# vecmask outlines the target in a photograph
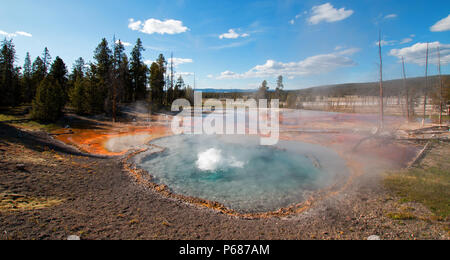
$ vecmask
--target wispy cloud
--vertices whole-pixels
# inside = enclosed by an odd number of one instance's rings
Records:
[[[357,64],[349,56],[359,51],[359,49],[354,48],[350,48],[344,50],[332,53],[313,56],[298,62],[291,62],[285,63],[272,60],[267,60],[265,64],[256,66],[248,71],[240,74],[232,71],[224,71],[216,79],[235,79],[254,78],[275,77],[279,75],[288,76],[286,77],[293,78],[299,76],[305,76],[328,73],[339,68],[353,66]]]
[[[293,25],[296,23],[296,19],[297,20],[302,17],[302,16],[307,14],[309,12],[305,11],[302,13],[300,13],[295,16],[295,18],[290,20],[289,22],[292,26]]]
[[[346,19],[352,15],[353,15],[354,11],[352,10],[347,10],[344,8],[337,9],[333,7],[334,6],[329,3],[328,3],[321,5],[312,7],[312,16],[308,19],[309,23],[314,25],[318,24],[322,22],[326,22],[331,23],[339,21]]]
[[[235,42],[228,44],[216,46],[210,47],[210,49],[215,50],[220,50],[230,48],[240,47],[248,44],[253,41],[249,39],[243,41]]]
[[[250,35],[247,33],[243,33],[241,34],[237,32],[233,29],[228,29],[230,30],[226,33],[220,35],[219,38],[222,39],[233,39],[249,37]]]
[[[17,31],[14,33],[10,33],[0,30],[0,35],[2,35],[8,38],[11,38],[19,36],[30,37],[32,37],[32,34],[27,32],[21,31]]]
[[[183,25],[182,21],[170,19],[162,21],[157,19],[152,18],[143,22],[141,21],[136,21],[133,19],[129,19],[129,23],[128,28],[134,31],[139,31],[143,33],[150,34],[170,34],[170,35],[183,33],[189,30],[189,28]]]
[[[396,44],[398,42],[395,40],[388,41],[384,40],[382,40],[379,42],[380,41],[376,41],[374,44],[375,46],[379,46],[381,42],[381,45],[382,47],[385,46],[391,46]]]
[[[389,14],[385,16],[384,15],[384,19],[394,19],[398,17],[398,15],[396,14]]]
[[[449,31],[450,29],[450,13],[449,16],[446,17],[439,21],[429,29],[433,32],[438,32]]]
[[[411,38],[404,38],[400,43],[400,44],[404,44],[412,42],[414,40]]]

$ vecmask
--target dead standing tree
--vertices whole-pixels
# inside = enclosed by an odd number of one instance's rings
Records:
[[[410,114],[409,97],[409,89],[407,85],[406,78],[406,73],[405,66],[404,57],[402,57],[403,76],[403,83],[405,91],[406,99],[406,117],[408,121],[409,123],[411,118]]]
[[[384,102],[383,83],[383,71],[382,67],[383,67],[382,55],[381,36],[381,30],[379,33],[379,44],[378,42],[379,48],[380,68],[380,115],[379,130],[382,130],[384,127]]]
[[[441,66],[440,51],[440,46],[438,45],[437,49],[438,59],[438,63],[439,81],[439,93],[440,103],[439,107],[440,111],[439,116],[439,125],[442,125],[442,120],[443,102],[443,86],[441,70]]]
[[[428,88],[428,68],[429,50],[429,44],[427,41],[426,59],[426,64],[425,79],[425,83],[424,98],[423,115],[423,120],[422,124],[423,126],[425,125],[426,115],[427,102]]]

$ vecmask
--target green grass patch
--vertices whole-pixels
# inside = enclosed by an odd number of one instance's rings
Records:
[[[394,220],[413,220],[417,218],[415,215],[409,212],[389,212],[391,213],[387,213],[387,217],[388,217]]]
[[[30,130],[36,131],[37,130],[49,132],[62,128],[62,125],[58,124],[59,123],[43,124],[32,120],[28,120],[32,117],[24,112],[27,107],[23,105],[23,107],[8,108],[4,108],[0,109],[0,122],[6,123],[15,127],[24,128]]]
[[[400,201],[405,202],[416,202],[421,203],[431,210],[437,216],[448,219],[450,212],[450,164],[448,158],[450,151],[450,144],[434,144],[432,150],[427,154],[420,167],[415,168],[398,172],[392,173],[385,177],[384,182],[386,187],[400,197]],[[391,214],[392,219],[401,219],[409,216],[401,214]]]

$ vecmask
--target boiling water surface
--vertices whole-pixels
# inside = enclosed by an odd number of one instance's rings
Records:
[[[302,202],[308,194],[332,184],[340,177],[348,176],[348,170],[343,160],[333,151],[323,147],[306,143],[282,141],[276,146],[260,146],[258,137],[228,136],[201,136],[181,135],[155,140],[152,144],[168,148],[164,152],[155,154],[147,153],[140,154],[134,158],[136,164],[147,171],[155,178],[157,183],[167,185],[175,193],[219,202],[232,209],[245,213],[271,211]]]

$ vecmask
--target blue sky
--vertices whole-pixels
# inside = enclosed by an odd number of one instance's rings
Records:
[[[430,42],[431,56],[430,74],[437,74],[436,47],[441,46],[442,73],[450,73],[450,1],[376,0],[341,1],[336,0],[314,1],[278,0],[254,1],[146,0],[139,1],[99,0],[94,1],[16,0],[3,5],[0,11],[0,37],[12,37],[16,47],[18,59],[17,64],[22,66],[26,51],[30,52],[32,59],[41,54],[44,47],[48,47],[53,58],[60,55],[69,67],[80,56],[91,62],[94,49],[104,36],[111,42],[114,35],[124,42],[134,44],[137,38],[141,38],[146,48],[144,56],[147,61],[153,61],[161,52],[168,58],[173,51],[177,66],[176,71],[184,76],[187,83],[193,84],[193,73],[196,72],[197,88],[238,88],[243,89],[256,88],[265,78],[274,88],[277,75],[284,75],[286,89],[295,89],[337,83],[375,81],[378,79],[378,52],[377,48],[378,30],[382,31],[385,79],[401,78],[401,66],[399,61],[403,55],[407,61],[407,76],[423,76],[425,71],[423,64],[425,59],[426,42]],[[132,46],[126,48],[129,54]]]

